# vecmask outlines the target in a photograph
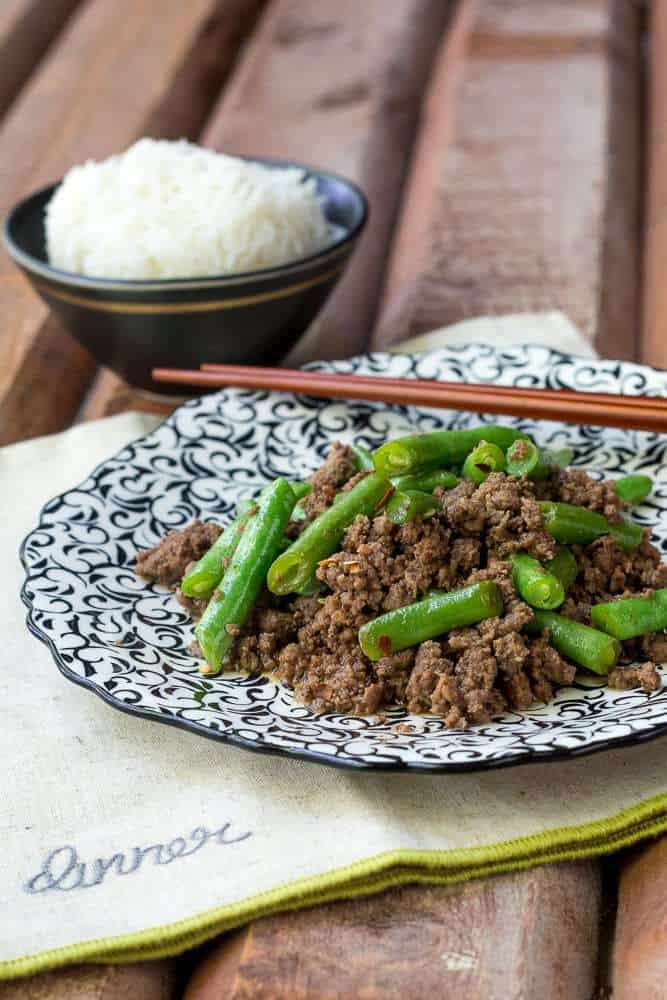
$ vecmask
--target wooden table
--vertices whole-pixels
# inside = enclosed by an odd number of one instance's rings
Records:
[[[667,366],[667,284],[661,274],[667,243],[667,2],[656,0],[651,11],[637,0],[245,0],[6,0],[0,6],[0,207],[4,215],[16,198],[57,177],[72,163],[117,152],[141,134],[191,138],[229,152],[289,156],[338,170],[360,182],[371,198],[372,218],[352,268],[291,360],[342,356],[477,314],[560,308],[593,340],[600,353]],[[596,995],[643,1000],[667,996],[667,839],[625,856],[549,866],[453,888],[408,887],[373,897],[265,919],[180,960],[68,970],[0,987],[0,997],[100,997],[275,998],[402,997],[588,999]],[[0,442],[61,430],[73,422],[150,404],[96,364],[50,317],[5,256],[0,259]]]

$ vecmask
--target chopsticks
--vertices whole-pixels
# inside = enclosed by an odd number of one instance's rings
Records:
[[[154,369],[152,375],[157,382],[213,389],[229,386],[252,389],[294,392],[317,397],[351,399],[407,405],[416,405],[521,417],[663,432],[667,432],[667,401],[659,397],[634,397],[593,392],[525,387],[505,387],[492,384],[475,384],[377,376],[336,374],[268,367],[204,364],[200,370]]]

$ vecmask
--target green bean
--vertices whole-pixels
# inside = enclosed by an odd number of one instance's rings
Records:
[[[558,448],[547,448],[541,449],[541,454],[543,462],[550,467],[555,466],[561,468],[565,468],[571,464],[573,456],[573,448],[566,446]]]
[[[388,478],[425,470],[437,466],[453,466],[462,464],[470,451],[482,440],[492,443],[505,450],[517,439],[527,437],[523,434],[511,428],[495,425],[487,425],[468,430],[445,430],[407,436],[386,443],[376,450],[373,455],[375,468],[378,473]]]
[[[518,553],[510,557],[513,581],[516,589],[525,602],[535,608],[544,609],[554,609],[563,603],[565,595],[564,589],[559,579],[544,568],[537,560],[525,553]]]
[[[431,493],[438,487],[448,490],[454,488],[459,482],[458,478],[452,471],[441,469],[437,469],[415,475],[409,474],[392,480],[397,490],[418,490],[427,493]]]
[[[224,575],[248,522],[259,509],[256,501],[242,501],[237,507],[237,515],[233,521],[228,524],[222,533],[207,551],[184,576],[180,585],[181,592],[190,598],[205,598],[210,596]]]
[[[619,522],[609,522],[609,532],[614,538],[618,546],[624,551],[629,552],[636,548],[644,539],[644,529],[636,523],[626,518],[622,518]]]
[[[359,643],[365,655],[372,660],[376,660],[440,635],[453,629],[471,625],[502,613],[503,605],[501,593],[497,584],[491,581],[483,581],[452,592],[432,591],[421,601],[386,613],[362,626],[359,631]]]
[[[507,450],[506,457],[507,461],[506,470],[510,475],[528,477],[534,480],[543,480],[547,478],[553,466],[564,468],[571,463],[573,455],[572,449],[568,447],[557,449],[538,449],[532,441],[517,440]]]
[[[338,549],[345,531],[358,514],[373,515],[393,492],[392,484],[375,473],[371,473],[358,482],[352,489],[341,494],[334,503],[311,522],[287,550],[274,561],[268,572],[268,587],[273,593],[282,595],[300,590],[314,574],[318,564]]]
[[[373,471],[374,467],[373,456],[371,452],[363,446],[353,442],[349,447],[352,454],[352,458],[357,472],[366,471]]]
[[[664,630],[667,626],[667,587],[655,591],[651,597],[640,597],[622,598],[611,602],[596,604],[591,609],[591,620],[596,627],[620,640],[625,640]]]
[[[618,497],[625,502],[632,505],[640,504],[651,492],[653,488],[653,482],[650,476],[639,474],[625,476],[615,481],[615,491]]]
[[[549,642],[559,652],[578,664],[597,674],[606,675],[616,663],[620,652],[620,644],[615,638],[581,623],[550,611],[535,610],[533,620],[524,626],[524,630],[530,634],[538,634],[547,628],[549,632]]]
[[[520,440],[515,441],[507,450],[506,457],[506,469],[507,473],[514,476],[529,477],[535,480],[542,480],[547,478],[549,474],[549,465],[544,462],[540,451],[532,441]]]
[[[579,566],[575,557],[571,550],[565,546],[559,546],[556,556],[544,563],[545,569],[559,580],[564,590],[566,592],[576,579],[579,573]]]
[[[492,472],[505,470],[505,456],[501,448],[494,444],[486,441],[481,441],[468,455],[464,461],[462,473],[464,478],[478,485],[484,482]]]
[[[617,523],[608,521],[604,516],[588,509],[561,502],[541,501],[539,505],[542,512],[544,527],[557,541],[567,544],[589,544],[597,538],[608,534],[613,536],[620,548],[628,552],[638,546],[645,535],[641,526],[625,519]]]
[[[387,516],[393,523],[402,524],[412,521],[418,516],[423,517],[432,516],[440,508],[440,504],[432,495],[416,490],[397,490],[392,496],[386,505],[385,510]]]
[[[292,512],[291,519],[295,521],[301,521],[306,519],[307,515],[306,511],[301,504],[300,501],[312,491],[312,484],[308,482],[296,482],[290,483],[297,502]]]
[[[305,584],[301,586],[297,592],[298,596],[305,596],[309,597],[318,594],[322,591],[324,584],[314,575],[312,575]]]
[[[238,632],[245,622],[264,584],[267,572],[278,551],[295,502],[293,491],[285,479],[279,478],[264,492],[258,511],[249,522],[238,544],[230,565],[223,577],[219,589],[215,591],[195,630],[197,639],[208,665],[207,673],[217,673],[227,657]]]
[[[296,482],[291,482],[290,485],[296,500],[298,501],[302,499],[312,491],[312,484],[304,481],[298,481]]]
[[[560,542],[567,544],[588,544],[608,531],[608,522],[602,515],[584,508],[561,502],[542,501],[539,505],[541,510],[545,529]]]

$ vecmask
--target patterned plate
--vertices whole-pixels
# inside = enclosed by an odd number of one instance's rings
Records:
[[[408,407],[334,402],[262,392],[228,390],[186,403],[155,431],[101,464],[84,483],[51,501],[43,509],[38,527],[25,538],[21,553],[27,576],[21,597],[28,607],[28,627],[49,647],[61,672],[119,709],[256,751],[286,754],[338,766],[381,769],[462,770],[557,759],[651,738],[667,730],[667,688],[649,697],[641,691],[612,691],[591,678],[560,690],[552,703],[505,715],[466,732],[447,730],[438,718],[391,711],[383,721],[332,714],[318,717],[294,701],[290,691],[267,678],[229,676],[205,680],[188,650],[192,635],[190,622],[170,592],[137,579],[132,568],[138,550],[151,546],[169,529],[184,526],[194,518],[227,519],[238,499],[255,491],[270,477],[302,475],[316,468],[334,440],[357,440],[370,447],[411,430],[471,426],[490,418]],[[582,360],[537,346],[496,351],[484,346],[474,345],[415,356],[376,354],[346,362],[311,366],[319,370],[486,382],[504,385],[566,387],[610,392],[667,394],[667,373],[628,363]],[[667,441],[654,434],[510,419],[541,442],[575,447],[576,463],[602,476],[645,471],[657,480],[653,497],[636,514],[638,521],[651,526],[663,551],[667,546]]]

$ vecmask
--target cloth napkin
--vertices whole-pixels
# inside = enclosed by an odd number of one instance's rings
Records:
[[[226,929],[271,912],[374,891],[407,882],[447,883],[553,861],[601,854],[667,830],[667,740],[586,758],[496,771],[447,775],[377,774],[328,769],[311,763],[248,753],[118,712],[61,677],[46,648],[27,632],[19,593],[23,576],[18,557],[19,541],[35,525],[42,503],[84,478],[94,465],[155,426],[155,417],[129,413],[51,437],[15,445],[0,452],[0,559],[4,572],[0,600],[0,697],[3,708],[0,749],[3,768],[0,869],[1,927],[0,978],[9,978],[79,961],[132,960],[178,953]],[[561,316],[521,318],[521,341],[537,340],[547,326],[549,341],[562,347],[567,336],[581,354],[591,349]],[[470,323],[466,336],[488,342],[493,332],[509,343],[513,320]]]

